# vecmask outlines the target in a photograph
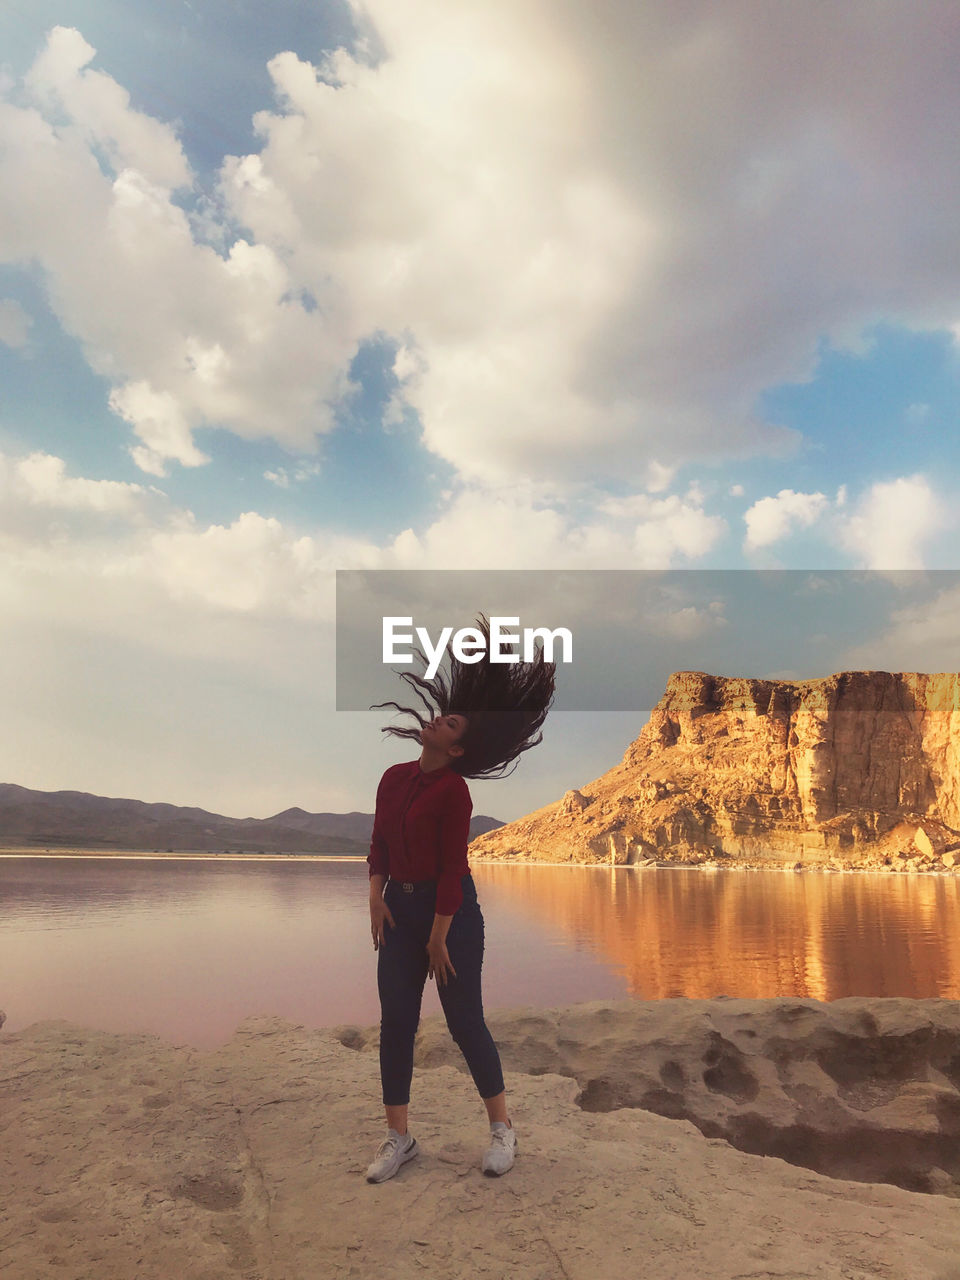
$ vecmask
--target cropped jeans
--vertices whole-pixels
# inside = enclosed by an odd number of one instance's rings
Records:
[[[384,941],[378,949],[378,987],[381,1005],[380,1062],[384,1105],[399,1106],[409,1104],[413,1068],[414,1042],[420,1019],[422,996],[429,968],[427,948],[435,917],[436,882],[423,882],[411,892],[404,891],[400,883],[391,879],[386,882],[384,898],[396,924],[392,927],[384,920]],[[493,1098],[505,1090],[499,1053],[484,1019],[481,990],[481,972],[484,948],[484,922],[471,873],[462,878],[463,902],[452,918],[445,942],[456,977],[446,970],[444,982],[437,987],[450,1035],[462,1052],[481,1098]]]

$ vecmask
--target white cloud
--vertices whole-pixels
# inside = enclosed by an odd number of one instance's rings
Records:
[[[643,614],[643,629],[652,634],[666,636],[678,641],[686,641],[728,627],[729,621],[725,615],[725,603],[721,601],[711,601],[704,607],[688,605],[678,609],[664,611],[651,609]]]
[[[0,343],[15,349],[21,349],[27,346],[32,319],[22,306],[15,299],[3,298],[0,302]]]
[[[229,612],[278,616],[323,616],[330,590],[330,566],[311,537],[292,537],[278,520],[247,511],[227,526],[211,525],[202,529],[185,520],[180,528],[155,531],[138,553],[115,571],[151,579],[160,584],[174,601],[202,602],[206,606]]]
[[[922,475],[914,475],[889,482],[877,482],[862,496],[854,511],[841,517],[838,526],[838,540],[843,548],[857,558],[857,567],[881,570],[910,570],[922,568],[924,544],[951,524],[953,518]]]
[[[797,434],[756,418],[762,388],[811,375],[823,336],[852,345],[878,314],[918,327],[953,326],[960,275],[953,226],[960,185],[950,130],[929,130],[929,119],[960,119],[960,83],[952,73],[960,40],[938,1],[916,11],[851,2],[827,31],[815,6],[775,5],[758,27],[756,3],[605,6],[601,23],[590,6],[538,0],[368,0],[361,13],[385,51],[376,66],[340,51],[316,68],[285,51],[269,63],[278,105],[256,116],[260,150],[224,162],[221,187],[228,217],[195,189],[174,128],[134,110],[122,85],[89,65],[95,53],[79,31],[56,27],[26,80],[34,107],[0,106],[0,253],[6,261],[39,261],[56,314],[118,396],[144,385],[168,407],[162,427],[133,415],[136,462],[150,473],[203,460],[189,433],[205,424],[306,452],[333,423],[359,343],[377,336],[397,341],[400,389],[387,413],[394,422],[407,406],[420,416],[426,445],[451,462],[469,484],[511,483],[529,472],[571,485],[612,479],[662,493],[680,463],[792,450]],[[201,212],[187,215],[170,196],[175,188],[200,198]],[[251,242],[235,239],[229,217],[247,225]]]
[[[790,489],[782,489],[773,497],[766,497],[755,502],[744,515],[747,531],[744,546],[745,550],[759,549],[781,540],[799,528],[809,528],[819,520],[828,505],[828,500],[823,493],[797,493]]]
[[[209,457],[195,447],[189,425],[176,399],[168,392],[155,392],[147,381],[139,381],[114,389],[109,396],[110,408],[129,423],[143,444],[130,449],[131,455],[140,469],[150,474],[162,476],[166,473],[165,461],[173,459],[185,466],[199,466],[209,461]]]
[[[853,504],[849,501],[847,484],[840,485],[833,503],[822,493],[804,494],[787,489],[754,503],[744,515],[747,528],[744,551],[759,550],[786,539],[800,529],[816,526],[824,542],[853,558],[853,567],[894,572],[922,568],[925,545],[956,522],[949,509],[921,474],[871,484]]]
[[[727,530],[726,521],[703,510],[701,497],[695,493],[656,498],[642,492],[625,498],[597,497],[587,512],[524,486],[503,487],[467,486],[454,498],[447,509],[419,536],[407,529],[387,551],[390,567],[595,569],[606,568],[662,569],[703,556],[712,549]]]
[[[666,6],[608,6],[600,23],[593,10],[570,4],[370,0],[364,7],[387,52],[375,67],[341,54],[316,70],[287,52],[270,63],[280,107],[257,117],[263,148],[224,167],[224,196],[257,238],[282,250],[296,275],[318,292],[332,279],[359,331],[392,333],[417,360],[397,368],[403,399],[421,415],[426,443],[475,481],[496,483],[528,469],[568,480],[640,473],[653,445],[661,462],[789,449],[797,437],[754,418],[754,404],[763,386],[810,375],[823,334],[851,347],[879,311],[924,326],[951,322],[958,275],[949,213],[960,191],[947,139],[930,136],[924,119],[956,117],[960,91],[943,58],[943,25],[933,9],[918,15],[850,5],[827,35],[818,13],[801,6],[777,6],[757,29],[755,4],[687,5],[680,18]],[[919,208],[944,210],[924,238],[910,234]]]
[[[303,624],[331,622],[335,569],[666,568],[698,559],[727,530],[723,521],[705,511],[692,497],[641,495],[598,503],[591,514],[549,496],[542,486],[526,485],[507,490],[463,488],[440,515],[418,533],[409,529],[382,544],[316,527],[299,529],[249,510],[227,524],[205,524],[152,487],[69,475],[64,459],[40,452],[23,457],[0,456],[0,595],[12,616],[73,624],[107,634],[149,636],[151,645],[189,647],[191,630],[218,617],[247,618],[253,626],[275,626],[282,618]]]
[[[81,584],[93,562],[115,554],[110,547],[123,547],[128,539],[170,518],[170,505],[165,495],[155,487],[110,480],[99,480],[69,475],[64,460],[41,451],[19,457],[0,453],[0,553],[4,563],[0,578],[9,584],[18,573],[17,566],[29,562],[30,569],[22,586],[28,597],[46,575],[75,571],[67,567],[80,562],[85,565],[77,580]],[[48,606],[55,609],[60,595],[55,590],[49,597]],[[36,570],[39,574],[35,582],[28,575]]]
[[[195,240],[190,217],[173,201],[172,188],[190,180],[173,131],[131,110],[126,94],[108,78],[79,69],[92,52],[77,32],[55,31],[27,78],[37,106],[28,108],[0,102],[0,184],[6,197],[0,210],[0,261],[39,263],[45,275],[51,304],[65,329],[79,340],[91,367],[111,383],[110,405],[132,425],[140,441],[131,452],[141,469],[159,476],[169,460],[190,466],[207,461],[191,439],[197,425],[223,426],[248,439],[272,437],[297,450],[310,451],[318,434],[332,427],[334,407],[349,388],[347,373],[357,339],[339,324],[334,300],[310,312],[291,292],[290,272],[274,249],[232,237],[226,256]]]
[[[291,471],[283,467],[278,467],[276,471],[268,470],[263,473],[264,478],[280,488],[287,489],[293,484],[303,483],[321,474],[322,470],[321,464],[302,461]]]
[[[69,477],[63,459],[39,451],[9,463],[0,456],[0,466],[7,472],[8,501],[11,495],[36,506],[79,512],[92,512],[131,516],[143,509],[144,499],[159,492],[132,483]]]
[[[129,93],[106,73],[85,69],[97,53],[75,29],[57,26],[49,32],[46,46],[37,58],[26,78],[26,86],[36,100],[52,114],[64,112],[87,143],[104,149],[114,170],[134,168],[151,181],[167,188],[178,188],[191,182],[189,167],[173,129],[149,116],[131,109]]]
[[[932,672],[957,672],[957,637],[960,632],[960,586],[950,585],[917,603],[891,610],[888,624],[873,640],[850,649],[845,659],[851,668]],[[892,583],[891,595],[902,587],[917,587],[907,579]]]
[[[203,524],[189,511],[174,508],[160,490],[136,484],[69,476],[63,459],[39,452],[18,458],[0,454],[0,597],[7,620],[75,627],[116,639],[123,637],[163,649],[189,652],[204,631],[222,637],[213,625],[217,618],[246,617],[254,629],[279,625],[285,620],[306,625],[333,621],[335,569],[380,567],[393,558],[388,552],[364,540],[319,529],[305,535],[256,512],[245,512],[227,525]]]
[[[677,468],[663,465],[653,459],[648,463],[647,470],[646,489],[652,493],[662,492],[669,487],[676,473]]]
[[[726,522],[720,517],[707,515],[700,506],[673,495],[650,507],[647,517],[638,524],[635,534],[638,564],[642,568],[658,568],[673,564],[676,558],[694,560],[706,554],[726,532]]]

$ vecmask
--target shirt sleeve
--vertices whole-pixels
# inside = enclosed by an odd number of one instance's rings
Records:
[[[369,853],[367,859],[369,867],[369,877],[376,875],[389,876],[389,854],[387,842],[382,833],[381,825],[381,798],[383,791],[383,777],[378,787],[374,824]]]
[[[445,802],[439,825],[439,870],[435,910],[438,915],[453,915],[463,901],[462,878],[468,871],[467,847],[469,842],[469,828],[472,811],[472,800],[466,782],[451,791]]]

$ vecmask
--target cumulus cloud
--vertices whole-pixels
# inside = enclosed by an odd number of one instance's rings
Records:
[[[132,515],[142,510],[149,491],[139,484],[67,476],[64,459],[38,451],[29,455],[9,462],[0,455],[0,481],[4,487],[6,501],[17,497],[34,506],[77,512],[97,512],[107,514]]]
[[[826,496],[819,492],[810,494],[794,492],[790,489],[783,489],[775,496],[763,498],[752,505],[743,516],[748,529],[743,547],[747,550],[760,549],[781,540],[800,528],[807,528],[815,524],[829,504]]]
[[[686,641],[729,627],[729,620],[725,614],[726,605],[724,601],[709,601],[706,606],[689,605],[673,610],[656,611],[652,610],[645,614],[645,629],[653,634],[665,636],[677,641]]]
[[[177,508],[156,487],[70,475],[62,458],[40,452],[21,457],[0,454],[0,591],[10,623],[41,620],[117,638],[124,637],[189,652],[198,631],[217,618],[247,618],[254,630],[288,623],[331,623],[334,612],[334,571],[338,568],[377,568],[391,561],[391,552],[357,537],[338,535],[322,528],[305,533],[249,510],[226,525],[200,522],[191,511]]]
[[[51,558],[87,555],[93,546],[107,547],[117,538],[122,542],[130,531],[143,530],[169,518],[170,506],[164,494],[153,486],[69,475],[64,460],[41,451],[18,457],[0,453],[0,539],[7,568],[23,554]]]
[[[910,570],[922,568],[924,544],[951,524],[952,516],[921,474],[875,484],[863,495],[854,510],[838,519],[838,539],[843,548],[856,557],[858,567],[881,570]]]
[[[538,495],[527,486],[494,487],[466,486],[451,502],[447,509],[420,535],[408,528],[386,549],[387,567],[414,568],[598,569],[603,568],[662,569],[699,558],[711,550],[728,529],[724,520],[705,511],[699,494],[656,497],[644,493],[622,498],[599,498],[586,513],[581,506]]]
[[[852,567],[894,572],[922,568],[925,547],[936,536],[956,523],[950,509],[921,474],[873,483],[851,502],[847,485],[839,485],[834,501],[821,493],[804,494],[787,489],[755,502],[743,516],[748,529],[744,544],[745,551],[759,550],[784,541],[801,529],[815,528],[825,544],[853,558]]]
[[[336,569],[526,569],[667,568],[697,559],[727,530],[723,521],[704,510],[697,492],[660,497],[644,494],[597,504],[591,517],[536,484],[496,490],[466,487],[454,494],[441,514],[420,530],[408,529],[380,544],[320,527],[298,528],[251,510],[224,524],[206,523],[172,504],[156,487],[71,475],[63,459],[39,451],[21,458],[0,454],[0,594],[15,616],[71,624],[113,635],[149,637],[151,645],[188,645],[197,619],[238,618],[255,627],[272,627],[285,620],[304,625],[332,622]],[[687,601],[678,604],[678,626],[687,630],[697,620],[682,614]]]
[[[213,524],[199,529],[192,520],[184,520],[178,528],[155,531],[138,552],[113,568],[112,572],[155,580],[176,601],[197,602],[232,613],[311,616],[321,614],[330,589],[329,563],[310,536],[292,537],[278,520],[247,511],[227,526]]]
[[[0,342],[14,349],[22,349],[27,346],[32,319],[22,306],[15,299],[3,298],[0,302]]]
[[[190,170],[173,128],[131,108],[128,92],[107,74],[87,68],[97,52],[76,29],[56,26],[50,32],[45,46],[26,77],[26,86],[34,98],[52,113],[65,113],[84,140],[103,149],[115,171],[132,167],[151,181],[168,188],[176,188],[190,183]]]
[[[268,470],[263,473],[265,478],[279,488],[288,489],[291,485],[305,482],[321,474],[322,466],[318,463],[300,461],[292,470],[284,467],[278,467],[276,471]]]
[[[874,639],[850,649],[846,655],[851,668],[936,672],[957,670],[957,636],[960,632],[960,589],[955,574],[951,574],[947,585],[936,591],[936,579],[925,585],[916,575],[900,575],[891,587],[891,605],[903,590],[919,593],[921,600],[899,607],[891,607],[888,622]]]
[[[662,492],[668,488],[673,481],[677,468],[673,466],[666,466],[652,459],[647,466],[646,487],[649,492],[656,493]]]
[[[175,397],[169,392],[156,392],[147,381],[130,382],[111,391],[109,399],[111,409],[133,426],[135,433],[143,443],[130,449],[131,456],[142,471],[162,477],[166,472],[166,460],[175,460],[186,466],[198,466],[209,461],[209,457],[195,447],[187,419]]]
[[[273,248],[232,236],[224,254],[197,240],[191,219],[174,199],[174,190],[193,182],[173,130],[132,110],[126,92],[108,76],[83,69],[94,52],[77,32],[57,27],[27,77],[30,105],[0,102],[0,183],[6,195],[0,214],[0,261],[39,263],[46,280],[51,303],[64,328],[79,340],[90,366],[111,383],[110,406],[135,429],[134,461],[149,474],[162,475],[169,460],[192,467],[208,460],[191,439],[196,426],[222,426],[247,439],[273,437],[300,451],[313,450],[317,435],[333,426],[335,406],[349,389],[348,366],[356,350],[356,338],[339,324],[332,297],[322,313],[294,294],[288,268]]]
[[[665,485],[651,466],[793,449],[797,434],[757,418],[758,393],[770,385],[811,375],[823,336],[850,345],[878,314],[918,327],[955,327],[958,275],[953,211],[960,202],[960,83],[952,73],[960,48],[951,0],[932,0],[916,11],[852,0],[828,23],[814,5],[757,6],[754,0],[676,5],[470,0],[368,0],[361,12],[384,56],[338,52],[314,66],[286,51],[270,61],[276,104],[255,117],[259,149],[224,161],[219,206],[197,191],[174,129],[133,109],[124,87],[91,65],[95,52],[79,31],[56,27],[26,80],[30,104],[0,106],[0,251],[6,261],[39,261],[58,317],[120,397],[141,386],[168,405],[168,430],[133,417],[137,463],[149,472],[200,461],[188,433],[208,424],[306,452],[334,423],[358,345],[375,337],[396,343],[398,392],[387,414],[417,413],[425,443],[474,484],[509,483],[529,471],[569,484],[627,477],[635,488]],[[174,190],[197,200],[204,229],[172,199]]]
[[[386,51],[376,66],[341,52],[316,68],[286,52],[270,62],[279,108],[256,117],[262,148],[223,167],[224,198],[257,239],[276,247],[316,292],[333,279],[359,332],[383,331],[403,342],[400,397],[420,415],[427,444],[476,481],[504,480],[527,468],[568,478],[636,471],[654,441],[662,461],[788,449],[796,437],[756,418],[757,394],[766,385],[811,374],[822,335],[850,344],[878,311],[920,326],[954,323],[957,274],[951,215],[960,186],[951,158],[957,126],[931,132],[928,119],[957,120],[960,94],[942,43],[958,39],[941,3],[918,14],[854,2],[826,29],[820,11],[800,6],[765,7],[758,25],[756,3],[639,6],[559,4],[371,0],[363,7]],[[911,233],[922,215],[925,236]]]
[[[146,487],[71,475],[62,459],[39,453],[20,458],[0,455],[0,660],[9,677],[5,704],[6,750],[0,774],[29,786],[67,786],[99,792],[202,804],[228,811],[272,813],[294,799],[317,773],[317,726],[333,707],[333,565],[362,560],[362,552],[331,538],[309,538],[249,512],[228,526],[205,525]],[[337,735],[341,743],[368,726],[347,723]],[[279,804],[255,796],[277,791],[289,797]]]

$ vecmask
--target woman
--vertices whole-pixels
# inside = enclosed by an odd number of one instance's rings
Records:
[[[507,1109],[500,1057],[483,1016],[481,983],[485,927],[467,857],[472,802],[465,778],[502,777],[522,753],[542,741],[540,730],[554,695],[555,663],[545,663],[541,649],[533,662],[491,662],[489,623],[481,614],[477,627],[485,642],[483,660],[468,664],[452,658],[449,686],[441,673],[429,680],[408,672],[400,677],[412,685],[428,717],[392,701],[377,706],[391,706],[418,721],[417,727],[386,726],[382,731],[421,742],[420,759],[392,766],[380,778],[370,856],[370,916],[374,949],[378,951],[378,986],[381,1004],[380,1055],[382,1089],[388,1132],[366,1174],[369,1182],[383,1182],[419,1152],[407,1124],[415,1038],[426,977],[434,977],[450,1033],[462,1051],[491,1123],[491,1142],[482,1159],[483,1173],[497,1177],[512,1167],[518,1143]]]

